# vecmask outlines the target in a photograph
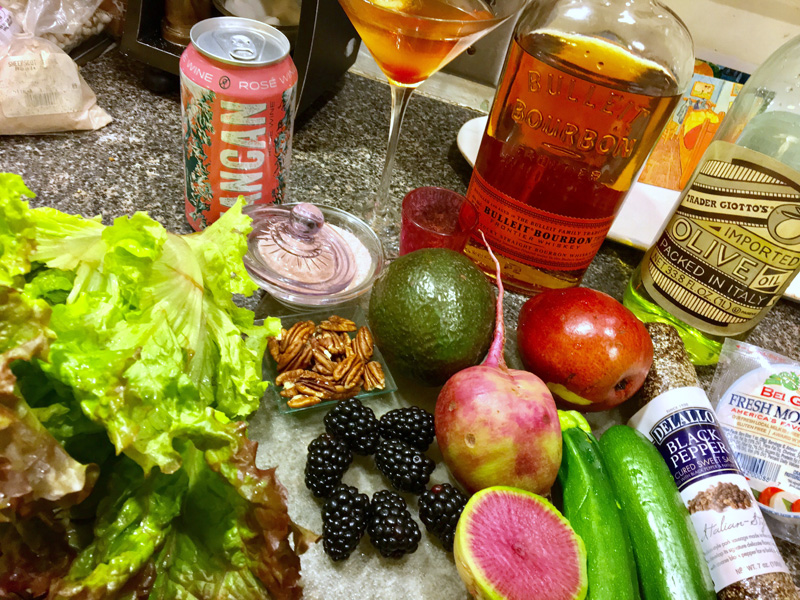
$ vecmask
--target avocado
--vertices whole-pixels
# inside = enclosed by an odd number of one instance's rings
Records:
[[[494,288],[486,276],[464,255],[448,249],[431,248],[414,251],[395,260],[374,283],[368,310],[368,320],[375,342],[391,366],[406,375],[433,386],[443,385],[454,373],[478,363],[487,352],[493,336],[496,309]]]

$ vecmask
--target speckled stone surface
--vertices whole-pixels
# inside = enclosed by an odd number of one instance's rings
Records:
[[[184,218],[179,95],[154,95],[141,86],[142,67],[113,50],[82,69],[83,75],[115,122],[98,131],[31,136],[0,137],[0,170],[20,173],[37,196],[32,204],[51,206],[67,212],[102,215],[105,221],[142,209],[174,232],[190,232]],[[298,120],[294,139],[290,186],[291,200],[330,204],[348,210],[360,205],[373,192],[383,164],[389,116],[389,91],[387,85],[349,74]],[[450,557],[424,537],[419,553],[387,566],[362,542],[359,552],[344,565],[332,565],[317,548],[304,557],[307,597],[332,599],[362,597],[364,578],[381,577],[382,598],[465,598]],[[437,185],[464,192],[471,172],[454,143],[461,124],[478,114],[473,111],[420,96],[412,99],[404,122],[391,191],[397,202],[407,190],[424,185]],[[253,430],[262,443],[261,462],[279,465],[278,474],[289,490],[291,515],[305,526],[319,529],[318,508],[301,484],[305,445],[322,430],[320,412],[286,418],[265,405],[254,418]],[[584,284],[620,299],[631,272],[642,256],[640,251],[607,241],[585,275]],[[752,333],[748,341],[800,360],[800,305],[782,300]],[[377,414],[410,401],[431,408],[436,392],[412,387],[374,407]],[[510,365],[518,364],[512,330],[524,297],[509,294],[504,309],[509,330],[507,355]],[[381,484],[365,465],[357,465],[350,483],[370,488]],[[782,551],[799,583],[800,559],[797,547],[781,543]],[[702,384],[708,387],[713,376],[713,367],[699,368]],[[291,453],[269,440],[294,439]],[[441,464],[434,474],[434,481],[446,481],[448,477]],[[268,313],[274,308],[264,297],[258,311]],[[387,239],[388,246],[396,245],[397,239]],[[247,303],[255,308],[257,297]]]

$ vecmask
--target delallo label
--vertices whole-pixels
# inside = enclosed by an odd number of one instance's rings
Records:
[[[277,64],[250,68],[234,67],[211,60],[188,46],[180,60],[187,220],[196,229],[201,229],[214,221],[242,195],[247,203],[281,203],[285,200],[293,124],[295,88],[297,73],[289,57]]]
[[[649,435],[669,466],[679,490],[697,481],[723,473],[740,473],[731,451],[718,425],[716,417],[710,407],[697,407],[674,412],[658,421],[650,430]]]
[[[788,571],[746,479],[737,465],[734,455],[704,390],[696,387],[685,387],[671,390],[659,395],[633,416],[628,424],[646,436],[660,452],[673,476],[697,534],[717,592],[739,581],[758,575]]]
[[[800,367],[788,365],[775,365],[754,370],[741,377],[723,394],[717,405],[720,423],[736,454],[736,458],[759,502],[770,516],[794,524],[800,523]]]
[[[643,284],[652,297],[662,305],[669,305],[674,316],[706,333],[728,336],[745,332],[753,327],[779,299],[800,266],[800,173],[765,155],[727,142],[715,141],[710,145],[696,174],[684,192],[677,210],[646,257],[642,273]]]

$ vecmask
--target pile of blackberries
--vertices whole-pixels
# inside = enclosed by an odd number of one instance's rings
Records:
[[[309,444],[304,482],[314,496],[326,499],[322,509],[324,550],[335,561],[344,560],[354,551],[366,530],[373,545],[384,557],[397,558],[415,551],[421,538],[421,533],[402,496],[394,491],[382,490],[375,493],[372,500],[354,487],[342,484],[342,477],[352,462],[353,454],[374,455],[376,466],[396,490],[419,494],[419,515],[427,529],[439,539],[445,549],[452,551],[455,527],[468,497],[449,484],[441,484],[425,490],[436,463],[424,454],[435,438],[434,418],[432,414],[416,406],[389,411],[378,420],[373,411],[354,397],[338,403],[324,418],[326,431]]]

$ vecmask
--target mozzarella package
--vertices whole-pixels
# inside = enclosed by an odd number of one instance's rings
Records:
[[[711,398],[715,405],[717,417],[739,465],[773,533],[777,536],[795,543],[800,543],[800,364],[788,358],[742,342],[729,340],[725,342],[711,389]]]

